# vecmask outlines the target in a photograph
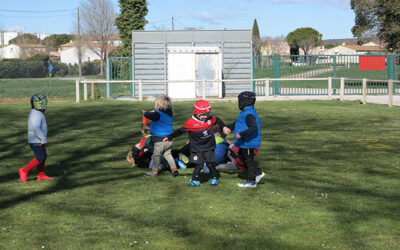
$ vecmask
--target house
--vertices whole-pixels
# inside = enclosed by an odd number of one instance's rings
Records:
[[[285,41],[264,40],[263,40],[261,43],[261,55],[290,55],[290,48],[289,44]]]
[[[78,50],[77,43],[74,41],[70,41],[70,42],[59,46],[59,48],[58,52],[60,56],[60,60],[62,63],[71,64],[77,64],[79,63],[78,54]],[[98,43],[87,41],[83,42],[82,43],[82,53],[82,62],[92,61],[97,60],[101,60],[101,59],[99,55],[100,53],[101,45]],[[114,45],[108,45],[107,50],[109,54],[112,51],[116,48]]]
[[[328,55],[354,55],[371,54],[375,54],[384,53],[383,49],[379,46],[373,46],[367,45],[365,44],[361,46],[359,45],[346,45],[344,42],[343,44],[332,48],[330,49],[324,50],[319,54]]]
[[[122,41],[119,34],[113,34],[109,39],[109,44],[113,45],[114,46],[118,46],[123,43],[122,42]]]
[[[24,59],[29,58],[35,55],[40,54],[42,55],[47,54],[45,46],[40,44],[10,44],[4,46],[0,48],[0,57],[3,59],[13,59],[17,58]]]
[[[19,35],[22,34],[22,33],[14,31],[0,31],[0,45],[7,45],[9,44],[9,40],[13,39]]]

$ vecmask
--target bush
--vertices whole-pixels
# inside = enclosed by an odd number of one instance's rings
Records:
[[[0,62],[0,78],[37,78],[48,77],[48,57],[44,56],[37,56],[36,59],[40,59],[42,60],[26,59],[28,60],[16,59],[7,59]],[[53,69],[52,76],[78,75],[78,64],[68,65],[60,62],[51,62]],[[100,72],[100,61],[93,61],[91,62],[86,62],[82,63],[82,75],[98,75]]]
[[[42,61],[30,60],[6,60],[0,63],[0,78],[31,78],[46,77],[48,73],[47,70],[47,62]]]
[[[100,73],[100,61],[93,61],[91,62],[86,62],[82,63],[82,75],[96,75]]]

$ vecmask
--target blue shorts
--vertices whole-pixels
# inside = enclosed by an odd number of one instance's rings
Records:
[[[40,163],[46,162],[45,161],[47,157],[46,150],[44,143],[40,146],[36,146],[30,145],[31,148],[35,155],[35,157],[38,161]]]

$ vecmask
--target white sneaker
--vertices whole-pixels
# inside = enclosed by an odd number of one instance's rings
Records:
[[[259,175],[257,175],[255,181],[257,185],[262,179],[263,178],[267,175],[263,172]]]
[[[245,188],[255,188],[257,186],[256,182],[252,181],[248,181],[243,183],[240,183],[236,184],[240,187]]]

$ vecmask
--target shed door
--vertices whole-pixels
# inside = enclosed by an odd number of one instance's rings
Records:
[[[195,53],[168,53],[168,80],[187,80],[191,81],[195,80]],[[170,82],[168,85],[168,95],[173,98],[195,98],[195,82]]]
[[[218,80],[219,78],[220,67],[219,66],[219,53],[196,53],[196,80]],[[219,82],[205,82],[205,96],[211,96],[215,97],[219,96]],[[203,94],[203,85],[200,81],[197,86],[196,92],[196,96],[201,97]]]

